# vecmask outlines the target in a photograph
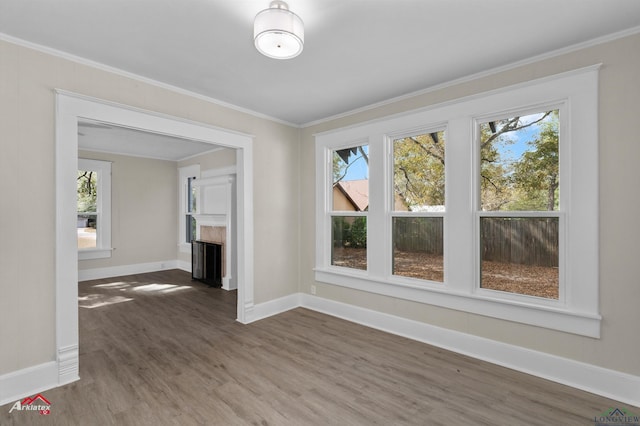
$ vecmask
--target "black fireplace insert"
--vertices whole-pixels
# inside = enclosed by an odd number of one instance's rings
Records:
[[[204,241],[192,240],[192,279],[200,281],[205,283],[212,287],[222,287],[222,245]]]

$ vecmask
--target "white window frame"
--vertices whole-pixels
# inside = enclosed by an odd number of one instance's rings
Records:
[[[316,256],[315,277],[317,281],[477,314],[596,338],[600,336],[598,265],[598,72],[600,64],[402,114],[346,128],[316,134]],[[559,212],[549,212],[560,217],[560,245],[561,297],[556,300],[493,291],[479,288],[479,215],[477,199],[479,195],[476,129],[479,122],[489,116],[506,116],[515,111],[542,110],[550,106],[561,109],[560,183],[561,205]],[[391,197],[392,162],[389,152],[393,136],[427,128],[443,128],[447,130],[445,176],[444,253],[445,283],[435,283],[392,275],[391,240]],[[370,197],[368,217],[368,271],[360,271],[333,267],[330,263],[330,187],[328,183],[331,169],[330,154],[334,149],[355,144],[347,141],[369,144]]]
[[[445,182],[445,210],[441,212],[407,212],[395,210],[395,191],[393,186],[395,169],[394,149],[393,145],[396,140],[427,133],[443,131],[447,136],[447,127],[446,123],[442,123],[419,129],[414,129],[408,132],[387,135],[388,154],[389,160],[387,165],[389,178],[387,184],[389,187],[388,201],[389,207],[387,212],[389,227],[391,234],[391,240],[387,247],[387,257],[391,263],[391,272],[392,276],[404,280],[419,280],[416,278],[411,278],[393,274],[393,219],[402,217],[409,218],[442,218],[443,224],[443,228],[446,221],[446,201],[447,195]],[[421,280],[417,282],[421,282],[432,284],[436,286],[441,286],[443,282],[436,281]],[[443,263],[444,261],[446,246],[446,237],[443,238]],[[445,136],[445,170],[446,168],[446,138]],[[446,267],[443,275],[447,274]]]
[[[570,180],[568,169],[570,163],[565,159],[570,158],[569,141],[564,142],[569,130],[568,124],[569,108],[566,102],[537,105],[531,108],[509,111],[502,111],[496,114],[474,118],[474,166],[473,170],[476,177],[480,177],[480,141],[479,128],[481,123],[517,116],[524,116],[559,109],[559,133],[560,137],[559,148],[559,174],[560,190],[559,209],[552,211],[482,211],[480,207],[481,203],[480,178],[475,182],[473,194],[475,205],[475,239],[474,244],[476,265],[475,270],[476,274],[475,279],[476,285],[475,290],[478,294],[500,299],[524,302],[525,303],[532,302],[552,307],[565,305],[567,288],[570,284],[565,278],[566,265],[564,261],[566,242],[566,208],[569,204],[564,201],[564,193],[568,188]],[[558,218],[559,222],[558,249],[560,266],[565,266],[558,268],[559,290],[558,299],[551,299],[494,290],[480,287],[481,279],[481,253],[480,222],[482,218],[492,218],[490,217],[533,218]]]
[[[329,235],[332,235],[332,221],[334,217],[365,217],[367,226],[367,246],[371,235],[369,231],[370,227],[368,211],[359,211],[333,210],[333,184],[334,182],[332,172],[334,151],[367,145],[368,141],[364,139],[352,141],[338,146],[332,147],[327,153],[326,161],[328,162],[327,174],[324,177],[324,181],[328,188],[325,211],[328,212],[325,225],[328,229]],[[369,260],[369,251],[367,247],[367,268],[365,270],[331,265],[332,260],[331,253],[332,248],[330,244],[326,244],[324,256],[328,259],[328,264],[333,268],[340,270],[347,274],[353,274],[362,276],[366,276],[366,270],[370,267]],[[332,242],[332,236],[328,236],[329,241]],[[371,154],[369,150],[369,162]]]
[[[78,158],[78,170],[89,171],[93,171],[98,174],[97,183],[96,218],[97,216],[96,238],[97,246],[93,248],[78,249],[78,259],[83,260],[105,258],[110,258],[112,253],[111,238],[111,162],[91,159]]]
[[[185,218],[187,214],[197,214],[193,211],[188,211],[188,178],[193,177],[197,180],[200,178],[200,165],[197,164],[178,168],[178,199],[179,203],[178,212],[178,251],[186,253],[191,253],[191,244],[187,243],[186,241]],[[199,202],[200,200],[195,201]]]

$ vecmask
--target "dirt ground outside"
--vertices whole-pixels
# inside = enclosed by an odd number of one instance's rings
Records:
[[[559,280],[558,268],[488,261],[482,261],[482,288],[533,296],[554,299],[558,299]],[[394,270],[395,275],[441,282],[443,281],[443,257],[419,252],[405,252],[396,250]],[[339,247],[333,249],[333,265],[365,270],[367,269],[366,248],[343,248]]]

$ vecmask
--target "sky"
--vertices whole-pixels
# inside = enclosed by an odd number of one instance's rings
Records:
[[[369,170],[368,165],[364,158],[359,154],[351,154],[349,158],[349,162],[353,164],[348,168],[347,173],[342,180],[344,181],[348,181],[365,179],[369,179]],[[363,145],[363,150],[368,156],[369,150],[368,145]]]
[[[539,133],[541,123],[537,124],[509,134],[510,139],[515,142],[511,144],[499,144],[495,145],[502,159],[510,162],[519,159],[525,151],[530,151],[532,148],[527,143],[527,142],[535,139]],[[527,124],[540,118],[542,114],[532,114],[530,115],[521,117],[521,122]]]

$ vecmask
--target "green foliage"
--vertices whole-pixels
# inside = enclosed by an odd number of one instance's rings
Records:
[[[340,216],[332,218],[333,243],[334,247],[366,248],[367,244],[367,234],[366,217],[349,217]]]
[[[443,131],[419,135],[396,140],[393,143],[394,165],[394,189],[397,196],[401,199],[408,210],[412,211],[421,206],[437,206],[444,205],[445,195],[445,135]],[[400,206],[396,206],[396,210],[401,210]]]
[[[80,171],[79,169],[77,179],[77,212],[97,212],[97,172],[91,171]]]
[[[558,206],[559,174],[559,161],[558,112],[557,110],[550,116],[550,120],[541,124],[541,130],[537,138],[527,143],[532,149],[524,153],[520,161],[515,164],[513,174],[515,186],[522,194],[522,202],[533,204],[536,207],[529,210],[556,210]]]
[[[524,116],[515,116],[484,123],[479,126],[480,138],[480,194],[481,208],[486,211],[533,211],[558,210],[559,201],[559,110],[553,110]],[[445,131],[439,131],[393,140],[395,210],[418,211],[428,206],[441,206],[445,204]],[[333,175],[335,184],[343,178],[351,164],[361,157],[368,162],[368,158],[361,146],[333,152]],[[353,245],[367,244],[362,239],[353,237],[355,222],[343,226],[346,244]],[[509,147],[526,137],[531,137],[527,142],[527,149],[515,158],[509,157]]]
[[[332,159],[332,166],[333,182],[334,184],[340,181],[346,175],[346,171],[347,165],[335,152]]]
[[[367,244],[367,234],[366,217],[356,217],[351,228],[350,245],[355,248],[366,248]]]
[[[510,178],[508,165],[503,162],[498,148],[498,144],[509,145],[515,142],[508,133],[507,129],[510,124],[508,119],[494,122],[494,127],[499,130],[493,131],[490,125],[486,123],[480,126],[480,172],[481,208],[488,211],[501,210],[512,199],[512,181]],[[503,133],[498,134],[501,129]]]
[[[533,211],[556,210],[558,206],[559,178],[559,160],[558,156],[559,138],[558,128],[559,116],[558,110],[544,112],[533,120],[533,115],[524,117],[517,116],[480,125],[480,134],[481,206],[483,210],[492,211],[498,210],[509,211]],[[512,160],[503,158],[501,153],[506,152],[506,147],[514,143],[516,139],[526,136],[523,130],[536,125],[540,130],[534,134],[534,139],[527,141],[528,149],[518,158]]]

